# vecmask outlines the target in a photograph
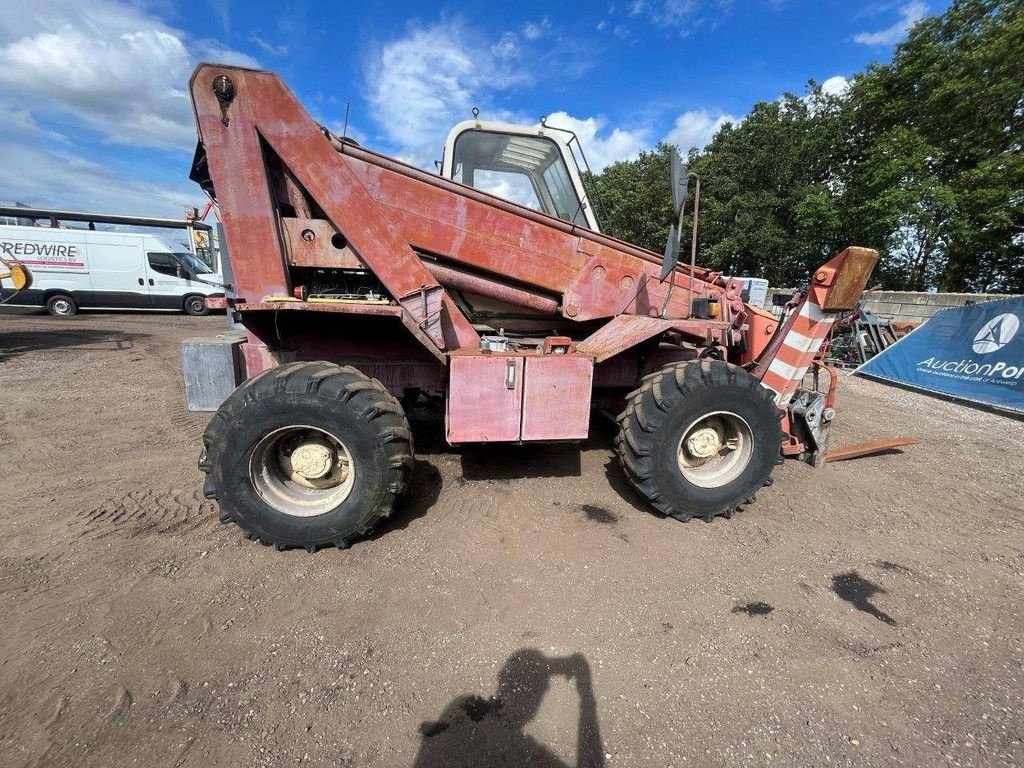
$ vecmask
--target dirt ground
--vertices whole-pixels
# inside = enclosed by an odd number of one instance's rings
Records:
[[[195,464],[207,415],[185,412],[178,342],[219,330],[224,319],[140,314],[89,314],[67,319],[10,311],[0,314],[0,618],[0,762],[1,766],[173,766],[712,765],[1021,765],[1024,761],[1024,503],[1022,497],[1023,422],[863,381],[843,378],[833,446],[884,436],[919,436],[924,443],[901,452],[813,469],[788,461],[747,511],[730,521],[680,523],[652,514],[629,490],[611,456],[611,430],[600,425],[584,446],[447,448],[437,423],[417,423],[418,463],[410,494],[388,529],[348,550],[278,552],[249,541],[233,526],[218,524]]]

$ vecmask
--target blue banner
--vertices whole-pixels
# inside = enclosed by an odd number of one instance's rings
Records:
[[[1024,297],[942,310],[920,327],[858,368],[855,373],[1018,413],[1024,412]]]

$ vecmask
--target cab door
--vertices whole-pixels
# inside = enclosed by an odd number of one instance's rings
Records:
[[[170,252],[156,251],[148,251],[146,255],[147,280],[153,307],[160,309],[181,309],[184,295],[190,290],[191,282],[183,278],[184,272],[180,263]]]

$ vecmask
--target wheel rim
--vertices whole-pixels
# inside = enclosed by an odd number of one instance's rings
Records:
[[[204,307],[204,302],[200,299],[194,298],[189,300],[188,305],[188,309],[193,313],[197,313],[202,311]]]
[[[52,305],[55,311],[59,314],[67,314],[70,312],[71,306],[70,302],[66,299],[56,299]]]
[[[351,493],[354,484],[356,469],[350,452],[341,440],[326,430],[306,425],[297,425],[278,429],[265,435],[252,451],[249,464],[250,481],[260,497],[276,510],[294,517],[312,517],[327,513],[345,501]]]
[[[719,411],[704,415],[691,423],[684,431],[677,447],[677,458],[679,470],[685,479],[696,486],[707,488],[717,488],[726,485],[739,477],[749,464],[753,453],[753,434],[747,422],[735,413],[724,411]]]

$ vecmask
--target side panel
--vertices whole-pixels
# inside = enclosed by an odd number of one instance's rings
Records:
[[[143,266],[144,257],[140,240],[126,239],[126,242],[91,242],[86,245],[91,282],[91,293],[84,296],[80,302],[83,306],[144,308],[152,306],[151,293]]]
[[[81,297],[89,294],[91,286],[86,250],[86,232],[82,230],[58,229],[46,227],[6,226],[0,228],[0,255],[10,259],[14,259],[27,266],[33,274],[32,288],[20,295],[13,303],[21,305],[44,305],[48,294],[57,291],[72,294],[81,305]],[[4,288],[4,298],[12,293],[10,289]]]
[[[220,336],[185,339],[181,348],[187,407],[190,412],[209,412],[216,411],[237,385],[244,379],[240,348],[246,339],[241,333],[230,336]]]
[[[547,355],[525,358],[525,378],[521,440],[543,440],[585,439],[588,435],[594,362],[593,358],[581,355]]]
[[[520,357],[457,355],[450,358],[450,377],[447,407],[447,438],[450,443],[479,442],[506,442],[519,440],[522,409],[524,359]]]

